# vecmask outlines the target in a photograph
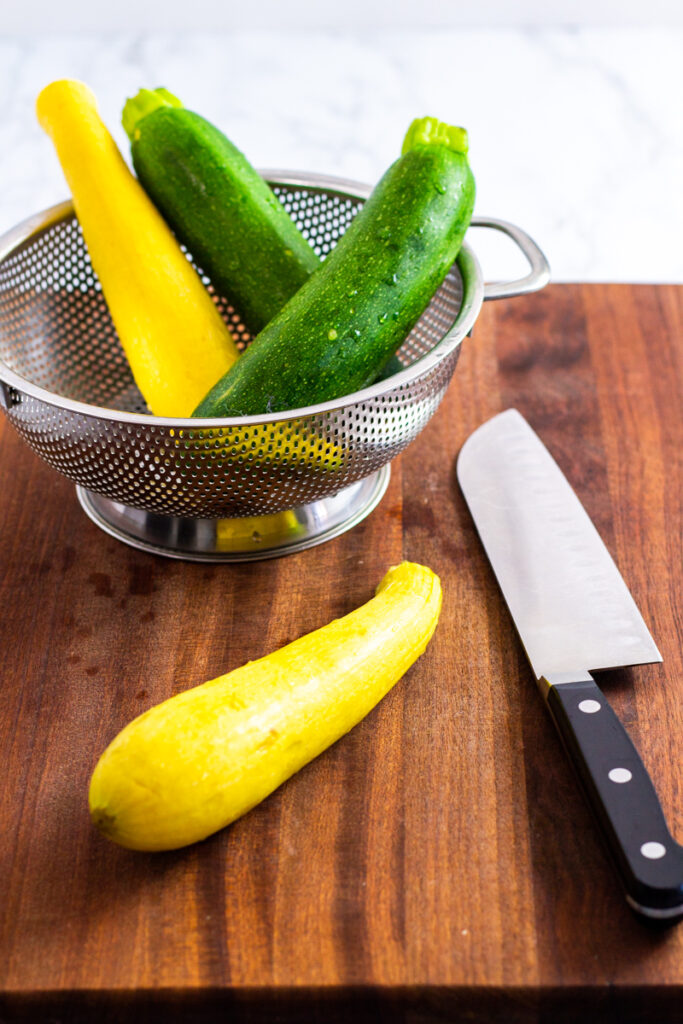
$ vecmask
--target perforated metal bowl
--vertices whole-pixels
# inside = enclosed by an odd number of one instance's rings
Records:
[[[229,419],[173,419],[150,416],[129,370],[70,203],[66,202],[25,221],[0,240],[0,401],[17,432],[46,462],[75,482],[83,509],[103,529],[130,544],[173,557],[217,561],[269,557],[309,546],[346,531],[374,508],[387,487],[390,461],[418,435],[438,406],[455,369],[461,341],[470,332],[484,300],[535,290],[545,285],[549,270],[543,254],[526,234],[507,222],[480,219],[472,223],[501,230],[512,236],[532,264],[528,276],[517,282],[485,287],[475,255],[465,243],[453,269],[398,353],[404,369],[385,381],[341,399],[285,413]],[[298,172],[263,172],[284,205],[319,254],[326,256],[371,190],[355,183]],[[203,278],[241,347],[250,341],[238,314]]]

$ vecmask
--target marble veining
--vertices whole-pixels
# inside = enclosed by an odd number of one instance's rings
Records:
[[[546,251],[556,280],[683,281],[683,249],[679,241],[683,224],[683,29],[669,29],[375,30],[368,32],[244,30],[220,33],[0,36],[0,87],[4,102],[0,119],[0,232],[29,214],[65,197],[66,188],[50,144],[36,123],[32,106],[41,87],[55,77],[80,77],[96,90],[103,115],[126,154],[128,146],[119,121],[122,102],[142,85],[166,85],[192,107],[220,125],[257,166],[313,170],[373,183],[397,154],[406,126],[413,117],[429,113],[469,128],[472,161],[478,185],[477,212],[509,219],[523,226]],[[491,232],[477,231],[471,239],[489,277],[513,276],[522,268],[517,256]]]

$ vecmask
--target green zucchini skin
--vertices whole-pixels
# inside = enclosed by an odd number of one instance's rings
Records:
[[[381,370],[373,382],[374,384],[385,380],[406,368],[401,362],[397,354],[391,356],[387,363]]]
[[[216,288],[236,308],[249,332],[258,333],[279,311],[319,265],[320,260],[265,181],[223,133],[199,115],[182,107],[161,106],[139,120],[131,137],[132,164],[141,183],[177,237],[185,245]]]
[[[192,414],[200,418],[261,414],[299,408],[331,400],[351,393],[372,383],[421,315],[456,258],[472,214],[476,187],[466,156],[438,143],[412,147],[390,167],[333,250],[280,312],[256,338],[234,366],[214,386]]]

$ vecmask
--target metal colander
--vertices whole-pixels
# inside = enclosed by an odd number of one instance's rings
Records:
[[[18,226],[0,241],[0,399],[16,431],[46,462],[76,483],[83,508],[100,526],[129,543],[172,556],[206,560],[263,557],[305,547],[346,530],[376,506],[388,482],[388,463],[418,435],[438,406],[453,374],[463,337],[471,330],[486,293],[478,264],[468,245],[397,354],[405,369],[386,380],[351,396],[307,408],[264,416],[208,420],[159,418],[150,415],[134,382],[70,202],[52,208]],[[270,184],[300,229],[322,258],[330,251],[368,195],[370,189],[336,179],[286,172],[265,172]],[[490,297],[533,290],[544,285],[548,268],[539,250],[524,233],[502,221],[479,221],[513,235],[533,265],[524,281],[495,288]],[[202,274],[205,283],[241,348],[251,340],[238,314]]]

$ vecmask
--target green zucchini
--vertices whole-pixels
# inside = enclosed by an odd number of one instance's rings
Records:
[[[261,331],[318,266],[320,260],[265,181],[223,133],[199,115],[188,110],[166,89],[142,90],[124,105],[122,121],[131,142],[132,162],[139,180],[177,237],[184,244],[215,287],[233,304],[251,334]]]
[[[386,364],[381,370],[376,377],[374,383],[377,383],[385,380],[406,368],[401,362],[397,354],[393,354]]]
[[[270,413],[308,406],[350,394],[372,383],[421,315],[454,262],[472,214],[476,187],[467,157],[467,136],[465,130],[442,124],[431,117],[415,120],[407,133],[401,156],[387,171],[336,246],[305,283],[255,339],[237,363],[213,387],[192,414],[201,418]]]

